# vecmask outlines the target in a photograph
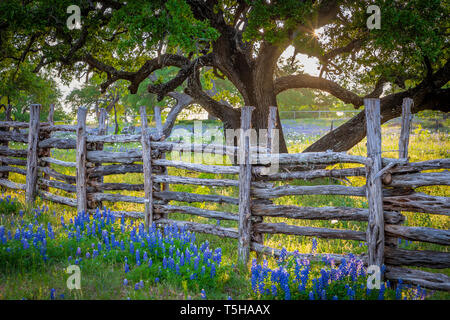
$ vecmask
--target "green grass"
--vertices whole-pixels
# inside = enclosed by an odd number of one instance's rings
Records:
[[[82,291],[74,293],[66,292],[65,285],[67,261],[60,261],[43,268],[32,264],[27,268],[18,267],[2,268],[0,275],[0,299],[47,299],[50,288],[54,288],[59,292],[65,292],[66,297],[86,299],[121,299],[125,298],[160,299],[169,299],[200,298],[199,288],[186,288],[186,285],[176,279],[169,279],[156,285],[152,285],[150,290],[138,293],[125,291],[122,284],[123,268],[105,260],[98,265],[88,265],[84,271],[86,275],[82,281]],[[248,299],[255,298],[250,291],[248,270],[235,266],[237,259],[237,241],[203,234],[198,234],[198,241],[208,240],[212,248],[221,247],[223,251],[223,263],[224,271],[220,276],[220,280],[215,288],[209,288],[208,298],[225,299],[229,295],[236,299]],[[447,134],[432,132],[416,126],[411,136],[409,149],[410,161],[420,161],[450,157],[450,140]],[[289,196],[277,199],[274,203],[286,205],[313,206],[336,206],[367,207],[367,199],[360,197],[338,196]],[[265,235],[264,244],[279,249],[285,247],[288,251],[311,252],[311,237],[305,237],[278,235]],[[367,224],[362,222],[342,221],[326,221],[290,220],[282,218],[264,218],[268,222],[282,222],[302,226],[337,228],[365,231]],[[358,241],[351,241],[318,239],[317,253],[363,253],[367,249]],[[402,212],[406,217],[405,226],[422,226],[448,230],[450,226],[449,216]],[[171,191],[178,191],[238,197],[238,189],[234,187],[218,188],[203,186],[179,185],[170,185]],[[398,146],[399,127],[387,124],[383,129],[383,156],[396,158]],[[346,181],[323,179],[311,182],[297,180],[290,183],[299,185],[346,184],[360,186],[364,184],[364,178],[353,177]],[[69,215],[74,215],[75,211],[69,207],[45,202],[51,212],[56,211],[56,217],[50,214],[39,217],[45,225],[48,221],[57,223],[60,215],[65,209]],[[169,175],[203,178],[225,178],[238,179],[234,176],[199,173],[170,168]],[[143,183],[143,174],[105,176],[105,182]],[[403,243],[399,247],[410,249],[448,251],[448,247],[418,242]],[[190,205],[206,209],[237,212],[238,206],[227,204],[195,203]],[[112,210],[143,211],[143,205],[128,203],[102,203]],[[449,186],[420,187],[421,192],[439,196],[450,196]],[[203,223],[216,224],[215,220],[175,213],[169,218]],[[318,137],[309,137],[299,142],[289,144],[289,151],[293,153],[302,151]],[[6,208],[1,208],[0,225],[7,225],[19,218]],[[54,150],[52,156],[65,161],[75,161],[75,151]],[[365,139],[349,151],[350,154],[366,156]],[[56,171],[66,174],[75,175],[75,169],[51,165]],[[24,202],[24,193],[6,190],[4,195],[11,195]],[[450,294],[439,292],[430,297],[434,299],[450,299]],[[10,179],[14,181],[24,183],[26,178],[18,174],[10,174]],[[237,227],[237,223],[232,221],[221,221],[221,227]],[[56,194],[69,197],[75,196],[51,187],[50,191]],[[143,192],[120,192],[132,196],[143,196]],[[436,270],[450,276],[450,269]],[[11,144],[15,148],[24,148],[23,144]],[[336,165],[335,168],[348,167],[353,165]],[[136,147],[136,144],[127,144],[128,148]],[[186,203],[170,202],[174,204],[188,205]],[[274,266],[275,262],[270,259],[270,265]],[[42,205],[42,200],[38,199],[37,204]],[[251,259],[256,256],[252,252]]]

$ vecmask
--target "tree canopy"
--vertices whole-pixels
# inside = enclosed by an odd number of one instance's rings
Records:
[[[450,102],[448,83],[450,74],[449,55],[449,24],[450,6],[448,1],[430,0],[399,1],[395,0],[354,1],[344,0],[170,0],[95,1],[85,0],[35,1],[12,0],[0,2],[0,63],[10,65],[29,64],[36,74],[53,69],[67,82],[72,78],[97,74],[102,83],[101,88],[105,91],[117,81],[126,81],[130,93],[136,93],[141,83],[148,81],[147,91],[161,100],[170,96],[178,102],[173,107],[180,109],[193,103],[199,104],[212,115],[222,120],[225,127],[239,128],[240,112],[229,99],[232,95],[221,94],[209,86],[207,79],[225,79],[231,83],[245,105],[256,106],[251,125],[257,129],[266,127],[269,106],[277,106],[277,95],[289,89],[302,88],[318,89],[358,108],[362,106],[364,97],[381,97],[382,122],[400,115],[403,97],[414,98],[413,112],[428,109],[448,111]],[[364,113],[360,113],[348,122],[320,139],[306,150],[313,151],[331,149],[338,151],[348,150],[365,136]],[[312,76],[295,67],[295,56],[300,53],[317,58],[320,65],[320,75]],[[69,29],[66,23],[69,16],[66,9],[73,4],[79,5],[81,14],[81,29]],[[381,29],[368,29],[368,5],[377,5],[381,11]],[[280,56],[290,46],[294,47],[293,59],[284,59]],[[162,76],[155,76],[158,70],[173,69]],[[283,140],[280,144],[281,151],[287,150]]]

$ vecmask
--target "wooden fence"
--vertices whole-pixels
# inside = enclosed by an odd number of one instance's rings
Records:
[[[365,99],[365,109],[367,124],[367,157],[331,152],[288,154],[271,153],[274,138],[272,129],[276,129],[276,109],[272,106],[269,118],[269,138],[266,147],[253,146],[248,135],[241,134],[238,147],[202,144],[183,144],[165,141],[162,131],[159,109],[155,107],[156,133],[151,133],[148,127],[145,109],[141,107],[142,133],[131,135],[105,135],[105,113],[103,109],[98,131],[86,127],[86,109],[79,108],[76,126],[55,125],[51,119],[47,122],[39,123],[39,105],[30,106],[30,123],[7,121],[0,121],[0,186],[25,191],[27,202],[32,203],[36,197],[73,207],[80,211],[94,212],[104,202],[128,202],[144,204],[144,211],[113,212],[118,216],[144,219],[146,227],[153,223],[158,225],[177,224],[192,231],[237,239],[239,261],[247,263],[251,249],[259,254],[281,255],[281,250],[264,245],[264,234],[281,234],[367,242],[367,253],[359,256],[368,265],[386,265],[385,278],[439,290],[450,290],[450,276],[403,267],[420,267],[443,269],[450,267],[450,253],[425,250],[409,250],[397,248],[397,239],[425,242],[448,246],[450,242],[450,230],[403,226],[403,211],[443,215],[450,216],[450,198],[430,195],[415,191],[419,186],[450,185],[450,171],[427,172],[450,168],[450,158],[410,163],[407,157],[411,99],[404,99],[401,136],[399,143],[399,158],[382,158],[379,99]],[[368,208],[336,207],[310,207],[274,204],[273,199],[293,195],[341,195],[367,198]],[[343,229],[300,226],[266,221],[273,216],[290,219],[360,221],[368,222],[366,232]],[[165,154],[175,150],[181,150],[196,153],[212,153],[233,158],[239,154],[240,165],[212,165],[165,159]],[[238,197],[170,191],[170,186],[179,184],[234,188],[238,190]],[[359,187],[333,184],[309,186],[290,184],[294,180],[310,180],[328,178],[362,177],[366,179],[365,185]],[[172,212],[220,220],[234,221],[237,227],[225,227],[215,224],[182,221],[171,218]],[[169,167],[204,173],[224,174],[235,178],[209,179],[167,175]],[[105,183],[103,178],[107,175],[143,173],[144,184],[116,183]],[[193,203],[214,203],[238,206],[238,214],[231,212],[203,209],[189,205]],[[61,161],[50,156],[50,148],[76,150],[76,162]],[[138,142],[142,148],[118,152],[102,150],[105,144],[118,143]],[[249,129],[253,107],[242,107],[241,129]],[[26,175],[26,184],[15,183],[7,178],[10,172]],[[58,173],[52,165],[76,168],[76,176]],[[357,163],[357,167],[341,169],[326,169],[332,164]],[[55,137],[54,132],[76,132],[76,139]],[[8,145],[9,141],[27,144],[27,150],[10,149]],[[71,198],[50,193],[50,188],[60,189],[77,197]],[[107,191],[142,191],[144,196],[138,197]],[[269,172],[266,165],[271,163],[278,163],[279,169],[275,172]],[[299,254],[312,260],[319,260],[321,256],[310,254]],[[346,255],[330,254],[338,262]],[[188,205],[173,205],[172,201],[188,203]],[[274,187],[273,182],[285,183]],[[26,134],[18,129],[29,129]]]

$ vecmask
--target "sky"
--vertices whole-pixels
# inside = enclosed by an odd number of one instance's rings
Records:
[[[303,63],[304,68],[304,72],[313,76],[318,76],[319,74],[318,63],[318,59],[314,57],[308,57],[307,55],[303,54],[298,54],[296,58],[296,60],[301,62],[302,65]],[[294,46],[290,46],[283,52],[282,57],[284,58],[288,58],[292,56],[294,52]]]

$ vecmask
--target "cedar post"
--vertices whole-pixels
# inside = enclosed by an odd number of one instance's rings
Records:
[[[99,112],[98,123],[98,135],[101,136],[106,134],[106,123],[107,113],[105,108],[101,108]],[[88,208],[90,209],[101,208],[102,206],[102,202],[100,201],[91,201],[89,198],[88,203]],[[98,183],[103,183],[105,177],[101,176],[99,177],[89,179],[88,184],[90,185]],[[98,142],[91,146],[87,146],[87,148],[91,147],[94,150],[103,150],[103,143],[99,142]],[[94,167],[98,167],[101,166],[101,163],[96,163],[95,162]],[[99,192],[99,190],[96,190],[96,192]]]
[[[269,151],[269,153],[271,153],[274,145],[275,145],[274,136],[274,132],[272,131],[276,130],[277,120],[277,107],[273,106],[269,106],[268,126],[268,142],[267,147]]]
[[[274,150],[274,146],[276,146],[275,133],[277,122],[277,107],[273,106],[270,106],[269,109],[268,121],[267,134],[267,153],[272,153],[272,151],[278,152],[278,150]],[[253,232],[253,241],[259,244],[264,245],[264,234],[262,233]],[[263,223],[263,216],[252,216],[252,223]],[[261,174],[270,174],[270,168],[266,167],[262,167]],[[256,254],[258,262],[260,262],[262,258],[262,252],[257,252]],[[262,151],[258,148],[259,152]]]
[[[54,104],[50,104],[48,117],[47,118],[48,123],[51,125],[55,124],[54,123]],[[49,147],[50,148],[45,148],[39,149],[39,158],[47,157],[51,157],[51,148]],[[40,134],[39,140],[41,141],[47,139],[51,137],[51,132],[49,131],[41,131]],[[50,163],[47,162],[40,159],[39,164],[42,167],[46,167],[50,168]],[[45,191],[49,191],[49,187],[41,184],[40,189]],[[44,179],[49,180],[52,178],[46,173],[44,173],[43,176]]]
[[[8,105],[4,106],[5,110],[5,121],[12,121],[11,116],[11,108],[12,108],[10,104],[6,104]],[[9,177],[9,172],[0,172],[0,178],[8,179]],[[0,142],[0,146],[6,146],[8,149],[9,144],[9,140],[1,140]],[[11,131],[9,127],[3,127],[5,128],[0,128],[0,131],[7,132]],[[0,166],[4,165],[3,164],[0,160]]]
[[[164,141],[165,140],[165,136],[163,134],[163,130],[161,114],[161,110],[159,106],[155,106],[154,109],[154,117],[157,131],[157,135],[156,140],[160,141]],[[169,191],[169,183],[165,182],[167,183],[162,183],[155,186],[155,189],[159,191]],[[167,167],[161,167],[162,171],[161,170],[161,175],[168,175],[168,172]],[[158,157],[165,160],[166,156],[165,152],[161,152],[160,156]],[[167,219],[169,214],[167,213],[162,213],[161,218]],[[170,201],[162,200],[158,200],[158,202],[164,204],[168,204],[169,202]]]
[[[411,107],[413,103],[413,99],[409,98],[403,98],[402,109],[401,132],[399,140],[399,158],[408,159],[408,151],[409,139],[411,123]]]
[[[238,241],[238,260],[246,265],[248,262],[250,250],[251,232],[251,205],[250,192],[251,178],[250,147],[250,139],[251,117],[254,107],[250,106],[244,106],[241,110],[241,127],[238,152],[240,153],[239,157],[240,161],[239,182],[239,218]]]
[[[163,131],[161,115],[161,111],[159,106],[155,106],[154,109],[154,116],[156,125],[157,133],[158,136],[156,140],[161,140],[163,135]]]
[[[27,163],[26,188],[26,203],[33,204],[35,200],[37,192],[38,164],[38,148],[39,136],[40,122],[39,120],[41,104],[32,104],[30,107],[30,114],[29,129],[28,140]]]
[[[76,152],[76,181],[77,203],[77,208],[78,212],[86,212],[87,208],[87,188],[86,157],[86,149],[87,151],[86,142],[86,124],[87,108],[79,107],[77,114],[77,129]]]
[[[141,142],[142,146],[143,166],[144,181],[145,203],[145,209],[144,213],[145,221],[145,227],[148,231],[153,223],[153,196],[152,194],[153,190],[152,175],[151,152],[150,134],[148,130],[147,115],[145,106],[140,106],[141,124]]]
[[[48,117],[47,119],[49,124],[52,125],[54,124],[54,104],[50,104],[50,107]]]
[[[380,102],[380,99],[364,99],[367,133],[367,153],[370,163],[366,164],[366,193],[369,207],[368,226],[366,232],[366,239],[368,246],[368,265],[376,265],[381,268],[384,262],[384,246],[385,242],[384,233],[384,218],[382,192],[382,184],[380,175],[377,178],[377,173],[382,169],[381,148]]]

